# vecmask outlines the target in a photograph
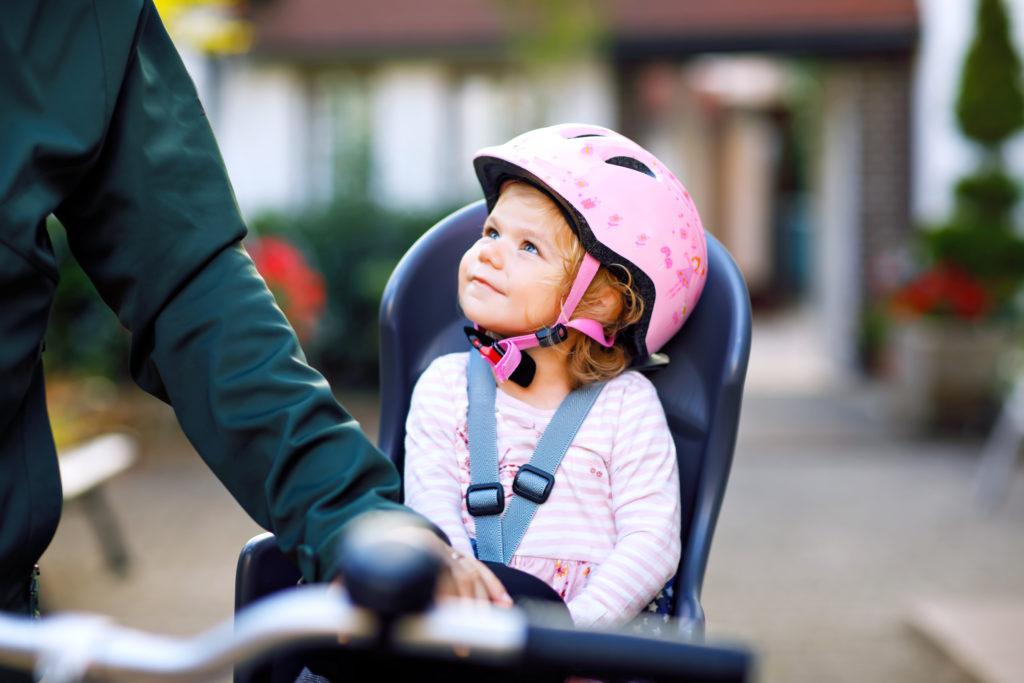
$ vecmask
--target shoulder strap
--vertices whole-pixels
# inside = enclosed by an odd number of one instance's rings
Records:
[[[479,353],[470,350],[467,371],[468,411],[467,416],[467,436],[470,455],[471,484],[467,492],[467,506],[474,517],[478,556],[480,560],[501,561],[502,554],[501,512],[504,508],[504,494],[498,476],[498,458],[496,438],[495,403],[496,386],[490,367]],[[489,512],[489,514],[477,513],[477,509]]]
[[[554,473],[604,386],[599,383],[587,385],[569,394],[556,411],[540,439],[529,463],[520,469],[513,485],[515,495],[504,514],[475,515],[477,548],[480,559],[509,563],[539,505],[546,500],[554,485]],[[498,461],[494,404],[496,387],[488,366],[481,356],[478,363],[473,357],[480,355],[471,352],[468,371],[468,432],[472,488],[498,482],[497,469]],[[482,366],[486,374],[477,370]]]
[[[512,499],[504,516],[502,526],[502,563],[509,563],[536,511],[539,504],[543,503],[554,484],[554,474],[603,387],[602,383],[586,385],[570,393],[562,402],[541,437],[528,465],[521,468],[516,477],[513,487],[517,495]]]

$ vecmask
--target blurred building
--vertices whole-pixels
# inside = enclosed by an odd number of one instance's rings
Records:
[[[565,121],[593,122],[613,127],[650,148],[676,172],[696,199],[707,228],[726,244],[745,273],[756,305],[762,308],[800,303],[812,305],[839,375],[854,369],[861,303],[901,276],[914,215],[939,213],[963,151],[950,131],[959,60],[970,29],[973,4],[958,0],[715,0],[611,0],[575,3],[597,35],[594,50],[546,58],[542,48],[525,58],[517,47],[529,33],[511,0],[374,0],[248,0],[255,41],[248,55],[188,61],[221,143],[242,209],[251,216],[264,209],[297,209],[345,193],[367,194],[389,205],[422,208],[448,206],[478,196],[469,160],[474,150],[536,126]],[[944,129],[946,140],[914,137]],[[572,8],[571,0],[548,3]]]

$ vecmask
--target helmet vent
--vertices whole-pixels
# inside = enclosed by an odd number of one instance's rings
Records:
[[[595,133],[590,134],[584,134],[573,136],[566,139],[576,139],[594,137],[606,137]]]
[[[606,163],[619,166],[643,173],[653,178],[657,178],[654,173],[647,165],[632,157],[622,156],[617,156],[606,159]]]

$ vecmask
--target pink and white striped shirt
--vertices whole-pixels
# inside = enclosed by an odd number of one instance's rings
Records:
[[[653,385],[642,375],[630,370],[607,382],[555,474],[556,482],[549,499],[540,506],[509,565],[540,577],[563,596],[577,625],[620,623],[637,615],[673,575],[680,557],[680,508],[678,474],[674,444]],[[415,387],[407,423],[405,473],[405,503],[436,523],[447,534],[455,548],[470,553],[475,521],[465,508],[465,492],[470,483],[467,425],[466,352],[438,357],[424,373]],[[512,481],[519,468],[527,462],[555,410],[537,409],[498,390],[495,404],[500,478],[509,505]]]

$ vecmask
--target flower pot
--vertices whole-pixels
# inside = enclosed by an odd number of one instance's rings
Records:
[[[893,412],[895,418],[911,431],[950,431],[975,432],[987,429],[997,413],[1000,403],[1002,363],[1015,340],[1010,328],[1003,324],[939,318],[921,318],[911,321],[902,321],[894,324],[891,342],[891,361]]]

